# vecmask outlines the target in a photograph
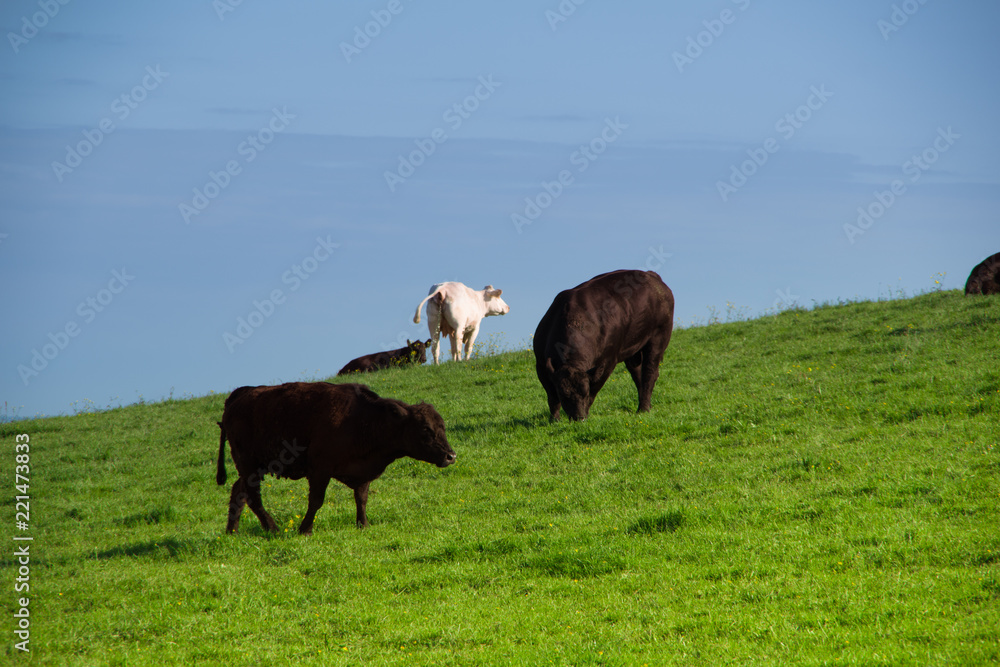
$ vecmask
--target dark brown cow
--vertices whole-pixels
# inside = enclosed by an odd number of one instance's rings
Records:
[[[965,288],[965,295],[979,294],[983,295],[1000,294],[1000,253],[996,253],[974,267],[969,276]]]
[[[358,528],[367,526],[366,506],[370,482],[378,478],[391,462],[406,456],[445,467],[454,463],[456,456],[446,440],[444,421],[430,404],[408,405],[398,400],[381,398],[365,385],[316,382],[296,382],[273,386],[239,387],[226,400],[222,419],[216,482],[220,485],[226,482],[225,443],[228,438],[239,477],[232,487],[227,527],[229,533],[237,530],[244,503],[256,514],[265,530],[277,532],[277,524],[263,506],[260,485],[265,474],[292,479],[308,478],[309,484],[308,509],[298,530],[303,534],[311,534],[315,515],[323,503],[329,480],[334,478],[354,490]]]
[[[659,366],[672,334],[674,303],[673,293],[653,271],[621,270],[597,276],[579,286],[559,293],[537,327],[533,341],[537,375],[546,392],[552,422],[560,418],[560,405],[572,420],[586,419],[593,401],[619,362],[624,362],[638,390],[638,412],[650,411],[652,391],[659,374]]]
[[[385,352],[374,353],[357,358],[349,362],[339,371],[337,375],[343,375],[354,372],[371,372],[381,369],[413,363],[426,364],[426,349],[431,343],[430,339],[425,342],[421,341],[412,342],[407,338],[407,347]]]

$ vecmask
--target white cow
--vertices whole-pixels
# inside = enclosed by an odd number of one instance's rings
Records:
[[[434,364],[439,364],[441,332],[450,337],[452,358],[455,362],[461,360],[461,348],[458,339],[460,333],[466,360],[470,357],[483,316],[504,315],[509,312],[509,306],[501,299],[502,290],[493,288],[491,284],[478,292],[459,282],[445,282],[431,286],[428,296],[418,305],[413,321],[419,324],[421,320],[421,309],[426,301],[427,307],[428,325],[432,340],[432,349]]]

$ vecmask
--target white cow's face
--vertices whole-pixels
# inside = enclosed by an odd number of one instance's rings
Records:
[[[484,299],[486,306],[486,316],[501,315],[505,315],[510,311],[509,306],[501,299],[502,289],[495,289],[489,284],[484,290]]]

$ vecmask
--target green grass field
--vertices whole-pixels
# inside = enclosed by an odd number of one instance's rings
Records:
[[[7,541],[2,564],[5,664],[74,665],[216,664],[237,665],[752,665],[980,665],[1000,662],[1000,300],[945,291],[902,300],[850,303],[675,331],[648,414],[637,415],[635,389],[622,366],[605,387],[586,422],[550,424],[531,352],[513,351],[456,364],[385,371],[363,378],[380,395],[433,403],[444,417],[458,462],[446,469],[403,458],[372,484],[368,530],[356,530],[351,491],[333,481],[309,539],[295,532],[306,507],[307,483],[270,479],[263,501],[284,530],[272,538],[247,511],[237,536],[224,535],[228,489],[214,483],[223,394],[0,425]],[[30,593],[15,593],[15,438],[30,435],[30,531]],[[30,596],[30,654],[16,650],[13,613],[21,596]]]

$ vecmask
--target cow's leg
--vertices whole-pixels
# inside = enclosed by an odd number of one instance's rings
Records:
[[[550,415],[550,421],[554,422],[560,420],[560,409],[561,405],[557,389],[549,373],[544,364],[536,363],[536,373],[543,388],[546,393]]]
[[[589,398],[591,404],[612,374],[616,365],[612,363],[596,366],[590,374],[589,389]]]
[[[370,482],[366,482],[354,489],[354,494],[356,505],[356,522],[359,529],[369,526],[366,514],[366,508],[369,490]]]
[[[461,361],[461,349],[457,331],[453,331],[449,335],[451,346],[451,355],[453,361]]]
[[[262,503],[261,491],[260,487],[261,483],[261,478],[257,475],[253,475],[250,480],[246,483],[246,499],[247,505],[259,519],[261,524],[265,531],[274,533],[278,532],[278,527],[272,516],[267,512]]]
[[[309,489],[308,506],[307,511],[299,528],[299,533],[305,535],[311,535],[314,521],[316,513],[324,503],[325,495],[330,479],[329,477],[309,477]]]
[[[440,340],[441,334],[440,319],[441,315],[439,307],[435,303],[435,299],[428,302],[427,308],[428,326],[432,342],[431,347],[434,365],[439,365],[440,361]]]
[[[555,422],[559,421],[561,415],[560,411],[561,405],[557,392],[553,391],[548,397],[548,405],[550,413],[550,421]]]
[[[431,347],[433,360],[434,365],[439,365],[440,361],[440,332],[436,331],[432,333],[432,343]]]
[[[641,382],[638,388],[639,394],[639,403],[637,412],[648,412],[651,408],[651,397],[654,387],[659,375],[659,368],[667,345],[660,346],[651,341],[644,346],[642,354],[643,360],[641,370]],[[654,352],[659,347],[659,353]]]
[[[467,331],[465,342],[465,357],[467,361],[470,358],[473,347],[478,335],[480,328],[479,323],[476,323],[472,328]]]
[[[628,358],[624,362],[626,367],[635,385],[641,401],[642,391],[642,379],[643,373],[642,371],[643,353],[642,349],[634,355]]]
[[[232,486],[228,512],[228,517],[226,529],[226,533],[235,533],[238,529],[239,523],[243,508],[247,501],[247,493],[245,487],[245,481],[243,477],[239,477]]]

